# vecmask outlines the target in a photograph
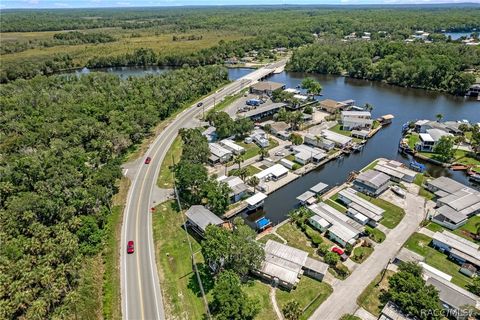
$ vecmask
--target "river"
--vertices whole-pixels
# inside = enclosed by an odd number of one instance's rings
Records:
[[[350,99],[355,99],[357,105],[361,106],[368,102],[374,106],[372,113],[374,118],[387,114],[393,114],[395,118],[392,123],[379,131],[365,146],[362,152],[353,154],[331,162],[322,167],[303,176],[273,193],[266,199],[264,208],[265,214],[272,222],[278,223],[284,220],[287,214],[296,204],[296,197],[320,181],[332,186],[342,184],[352,170],[358,171],[379,157],[398,160],[406,163],[410,160],[396,151],[401,134],[402,124],[412,120],[421,119],[434,119],[437,114],[444,114],[444,120],[459,120],[466,119],[472,122],[480,122],[480,102],[470,99],[430,91],[397,87],[382,83],[335,76],[318,75],[313,77],[322,83],[324,97],[340,101]],[[123,77],[162,73],[171,69],[158,67],[130,68],[109,68],[100,71],[110,72]],[[269,77],[270,81],[285,83],[287,87],[294,88],[308,75],[303,73],[283,72]],[[453,172],[444,168],[427,164],[428,173],[435,177],[442,175],[451,177],[463,183],[469,183],[462,172]],[[245,68],[234,68],[229,70],[229,80],[236,80],[253,70]]]

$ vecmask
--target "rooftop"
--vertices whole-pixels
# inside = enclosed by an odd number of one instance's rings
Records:
[[[220,144],[216,143],[209,143],[209,147],[211,154],[215,156],[220,158],[225,156],[231,154],[231,151],[221,146]]]
[[[221,225],[224,221],[217,216],[212,212],[203,206],[201,205],[194,205],[189,208],[185,213],[188,219],[196,225],[203,231],[205,231],[207,226],[211,224],[214,225]]]
[[[392,302],[389,301],[384,307],[381,312],[381,314],[379,318],[379,320],[414,320],[414,318],[409,317],[403,313],[401,309],[396,305]]]
[[[327,139],[339,144],[347,144],[352,141],[352,138],[329,130],[322,130],[322,136],[326,138]]]
[[[310,191],[307,191],[297,197],[296,199],[299,201],[304,202],[309,199],[315,196],[315,193],[314,193]]]
[[[464,289],[444,279],[438,277],[430,276],[426,281],[426,283],[434,286],[439,292],[439,296],[441,301],[455,308],[467,305],[471,305],[478,308],[479,302],[478,297]]]
[[[451,248],[457,250],[453,253],[463,253],[462,255],[466,257],[468,261],[472,262],[480,266],[480,258],[479,245],[445,230],[441,232],[435,232],[433,239],[439,242],[443,243]]]
[[[319,183],[310,188],[310,192],[311,191],[318,194],[319,193],[324,191],[328,188],[328,184],[326,184],[322,182]]]
[[[356,180],[363,183],[368,183],[372,185],[377,188],[378,188],[384,185],[390,181],[390,177],[387,175],[381,172],[374,170],[368,170],[363,172],[357,176]]]
[[[371,117],[371,113],[368,111],[341,111],[341,114],[342,118],[345,117],[366,117],[370,118]]]
[[[254,84],[250,87],[254,90],[261,91],[266,91],[266,90],[270,91],[274,91],[282,88],[285,86],[284,84],[270,81],[262,81]]]
[[[344,197],[350,200],[351,202],[348,207],[352,207],[363,214],[371,218],[370,216],[382,216],[385,211],[381,208],[362,198],[357,195],[356,191],[350,188],[340,190],[339,194]]]
[[[254,175],[260,179],[264,179],[268,177],[268,176],[279,177],[288,173],[289,170],[287,168],[280,164],[276,164]]]
[[[259,192],[244,200],[248,203],[247,204],[252,206],[256,205],[268,197],[263,193]]]
[[[279,109],[285,106],[287,104],[283,103],[270,103],[272,104],[264,105],[263,105],[252,110],[248,111],[244,113],[243,114],[244,117],[249,118],[268,112],[272,111],[276,109]]]

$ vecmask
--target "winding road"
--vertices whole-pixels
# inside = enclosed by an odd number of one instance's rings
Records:
[[[276,63],[260,68],[233,82],[202,100],[203,107],[199,107],[195,104],[178,115],[155,139],[143,157],[151,157],[151,162],[147,165],[141,161],[132,180],[123,217],[121,240],[121,263],[120,267],[121,277],[122,313],[124,319],[165,319],[165,315],[161,289],[155,259],[152,225],[152,217],[149,211],[153,204],[152,198],[161,164],[180,128],[191,127],[194,123],[195,117],[222,100],[227,96],[234,94],[240,91],[285,65],[286,59]],[[127,254],[126,243],[131,240],[135,242],[135,253]]]

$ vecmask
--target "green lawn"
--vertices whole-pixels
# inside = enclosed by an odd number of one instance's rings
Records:
[[[245,152],[243,156],[244,160],[246,160],[256,156],[259,154],[261,148],[256,144],[252,142],[252,143],[247,144],[243,141],[236,141],[237,144],[245,148]],[[279,144],[275,139],[271,138],[269,138],[269,145],[266,149],[266,150],[270,150],[273,148],[277,147]]]
[[[345,213],[347,212],[347,208],[343,206],[343,205],[336,201],[332,200],[333,197],[324,201],[327,204],[340,212]]]
[[[177,163],[180,159],[182,153],[183,143],[180,136],[177,136],[174,140],[164,159],[162,163],[157,181],[157,185],[161,188],[173,188],[173,174],[172,170],[173,165]]]
[[[350,257],[353,261],[357,263],[361,263],[367,259],[371,254],[374,250],[372,247],[357,247],[353,250],[353,254]]]
[[[476,171],[480,171],[480,160],[476,159],[472,153],[462,150],[456,150],[455,153],[455,163],[458,163],[466,165],[473,165],[474,167],[473,169]]]
[[[290,291],[277,290],[276,295],[277,304],[279,305],[280,309],[287,303],[292,300],[297,301],[304,312],[300,319],[308,319],[321,304],[333,291],[332,287],[325,283],[310,278],[306,276],[303,276],[295,289]]]
[[[370,234],[369,238],[378,243],[379,243],[383,242],[386,238],[386,235],[380,230],[376,228],[373,228],[369,226],[365,226],[365,230],[369,230]]]
[[[408,142],[409,147],[413,150],[415,150],[415,145],[419,140],[419,134],[417,133],[412,133],[407,136]]]
[[[391,203],[380,198],[373,198],[366,195],[358,191],[357,195],[369,201],[375,205],[385,210],[383,217],[380,223],[386,227],[392,229],[396,227],[404,217],[405,213],[403,209]]]
[[[419,233],[415,233],[406,241],[405,247],[425,257],[425,263],[426,263],[452,276],[452,282],[460,286],[465,288],[467,284],[471,283],[472,279],[464,275],[459,272],[460,266],[457,264],[449,260],[447,255],[429,246],[430,241],[431,243],[431,238],[425,235]]]
[[[479,225],[480,223],[480,216],[474,216],[468,219],[466,224],[455,230],[449,230],[440,225],[433,222],[431,222],[425,227],[429,229],[429,230],[436,231],[448,230],[449,231],[470,241],[479,243],[475,239],[470,236],[472,234],[476,234],[477,230],[477,225]]]
[[[261,171],[260,169],[252,165],[248,165],[246,168],[247,170],[247,176],[251,176]],[[233,175],[237,175],[238,173],[238,166],[237,168],[230,170],[228,173],[229,176]]]
[[[376,160],[372,162],[367,166],[360,171],[362,172],[373,169],[377,164],[378,162],[378,160]]]
[[[424,188],[423,185],[427,179],[428,178],[423,174],[420,173],[415,176],[414,183],[420,187],[418,194],[419,195],[427,199],[428,200],[432,200],[435,196],[434,194]]]
[[[378,317],[379,316],[384,305],[380,300],[381,294],[388,290],[388,278],[392,276],[394,272],[390,270],[386,270],[383,279],[382,278],[382,273],[377,276],[364,290],[358,298],[357,301],[358,305],[362,307],[369,312]],[[380,282],[381,279],[383,280]]]
[[[153,215],[153,229],[156,257],[158,268],[159,276],[163,290],[163,295],[166,305],[170,307],[166,309],[166,318],[171,319],[177,318],[194,319],[201,319],[205,311],[203,301],[199,292],[195,275],[192,269],[189,246],[186,240],[186,234],[182,227],[183,220],[181,214],[174,208],[174,201],[168,201],[157,206],[157,210]],[[205,275],[203,281],[204,288],[207,293],[212,287],[212,281],[209,276]],[[199,243],[192,237],[188,235],[192,243],[194,253],[200,249]],[[197,263],[201,260],[201,256],[197,256]]]
[[[262,243],[266,243],[268,240],[272,240],[276,241],[280,243],[283,243],[282,239],[281,239],[276,235],[272,233],[271,233],[269,234],[268,234],[259,239],[258,241]]]
[[[279,228],[278,228],[276,232],[287,241],[288,245],[304,251],[308,252],[310,256],[316,256],[316,249],[311,246],[311,242],[303,232],[292,223],[286,223]]]
[[[275,313],[269,297],[270,286],[258,280],[251,280],[246,283],[242,285],[243,289],[247,295],[257,300],[258,306],[260,310],[259,314],[255,318],[255,320],[270,320]]]
[[[351,131],[344,130],[340,129],[342,128],[342,125],[340,124],[338,124],[333,127],[329,129],[329,130],[346,136],[351,137]]]

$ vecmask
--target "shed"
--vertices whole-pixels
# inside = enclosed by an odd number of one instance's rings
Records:
[[[255,209],[263,205],[264,199],[268,198],[267,197],[264,193],[258,192],[245,200],[250,210]]]
[[[327,190],[328,186],[329,185],[322,182],[319,183],[310,188],[310,192],[311,191],[318,195],[321,194],[322,194]]]
[[[305,204],[309,199],[315,196],[315,193],[314,193],[310,191],[307,191],[305,192],[296,198],[301,204]]]

